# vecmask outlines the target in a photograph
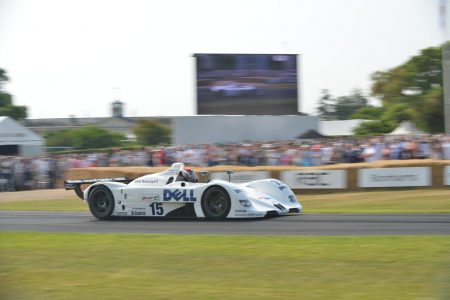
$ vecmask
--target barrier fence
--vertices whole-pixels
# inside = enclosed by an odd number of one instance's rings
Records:
[[[228,180],[227,170],[234,170],[230,181],[238,183],[266,178],[273,178],[280,179],[293,189],[305,192],[361,191],[369,189],[378,189],[412,187],[441,188],[450,187],[450,160],[417,160],[397,161],[388,160],[369,163],[340,164],[311,167],[281,166],[257,166],[253,167],[239,166],[220,166],[200,168],[192,168],[199,174],[201,170],[209,171],[209,179],[219,179]],[[71,169],[66,172],[66,179],[77,179],[111,177],[123,177],[136,178],[146,174],[161,172],[168,167],[105,167],[103,168],[83,168]],[[200,177],[202,183],[208,179]]]

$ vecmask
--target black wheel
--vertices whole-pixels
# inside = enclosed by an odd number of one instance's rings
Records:
[[[111,192],[107,187],[103,185],[95,186],[90,193],[88,198],[89,208],[92,214],[97,218],[101,220],[108,219],[114,211],[114,198]]]
[[[213,186],[206,190],[202,197],[201,203],[203,212],[206,218],[216,220],[225,218],[228,214],[231,208],[231,201],[229,196],[227,192],[222,188],[218,186]]]

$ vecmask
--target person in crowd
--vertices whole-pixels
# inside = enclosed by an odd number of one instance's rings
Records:
[[[374,144],[370,142],[366,145],[361,146],[362,150],[360,155],[364,162],[372,162],[377,160],[377,156],[376,155],[377,153],[376,148]]]
[[[441,147],[442,155],[442,159],[446,160],[450,160],[450,136],[447,136],[442,138],[442,143]]]
[[[231,143],[221,144],[192,145],[139,148],[134,150],[113,149],[110,153],[64,154],[42,156],[29,158],[21,157],[0,156],[0,191],[9,191],[24,190],[36,188],[57,188],[62,186],[65,170],[75,168],[127,166],[165,166],[180,161],[193,166],[239,165],[253,166],[262,165],[274,166],[278,165],[313,166],[337,163],[348,163],[369,162],[392,159],[424,159],[428,158],[450,160],[450,135],[420,135],[422,136],[380,137],[373,137],[356,140],[348,138],[325,139],[317,140],[287,141],[247,142],[243,144],[235,144]]]

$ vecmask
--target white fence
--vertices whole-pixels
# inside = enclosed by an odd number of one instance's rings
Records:
[[[261,179],[265,179],[270,178],[270,172],[268,171],[239,171],[232,174],[231,175],[231,182],[238,183],[242,183]],[[210,175],[211,179],[219,179],[228,181],[228,176],[229,175],[224,172],[212,172]]]

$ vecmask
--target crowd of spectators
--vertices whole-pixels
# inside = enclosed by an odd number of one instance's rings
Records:
[[[413,137],[374,137],[366,139],[352,139],[346,138],[311,140],[299,140],[283,142],[260,142],[256,143],[200,145],[172,146],[150,148],[150,147],[133,150],[122,150],[118,149],[109,153],[71,154],[54,154],[43,157],[26,158],[22,157],[10,157],[0,156],[0,191],[11,191],[32,189],[61,187],[65,170],[73,168],[124,166],[160,166],[169,165],[175,162],[183,162],[191,166],[240,165],[252,166],[263,165],[274,165],[315,166],[328,164],[370,162],[378,160],[417,159],[441,159],[450,160],[450,135],[422,135]]]

